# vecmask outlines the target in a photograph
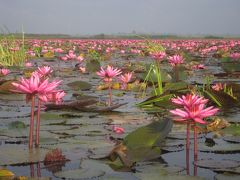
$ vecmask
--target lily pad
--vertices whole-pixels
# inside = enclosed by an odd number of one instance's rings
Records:
[[[41,161],[43,161],[47,150],[39,148],[37,149],[35,148],[31,150],[29,150],[27,146],[23,145],[3,145],[5,146],[0,146],[0,165],[9,165],[24,164],[33,163]]]
[[[54,175],[59,178],[70,179],[97,179],[103,176],[104,176],[105,172],[99,169],[94,169],[90,167],[86,168],[85,168],[70,170],[68,170],[55,173]]]
[[[232,124],[232,125],[220,131],[227,135],[240,136],[240,125],[238,124]]]
[[[227,180],[225,179],[230,180],[239,180],[240,176],[238,175],[231,174],[225,173],[223,174],[218,174],[213,178],[216,180]]]
[[[240,136],[227,136],[223,138],[224,140],[232,143],[240,143]]]
[[[86,68],[88,72],[92,72],[93,73],[97,72],[100,68],[100,62],[98,60],[92,59],[93,60],[88,60],[86,64]]]
[[[227,168],[225,169],[235,168],[239,166],[240,166],[240,162],[238,161],[228,160],[224,160],[218,161],[220,160],[206,159],[201,159],[203,160],[198,160],[196,163],[197,166],[209,169],[216,169]]]
[[[204,143],[199,144],[199,150],[203,152],[209,152],[223,154],[236,153],[240,152],[240,145],[238,144],[226,143],[228,142],[224,143],[224,141],[217,141],[217,142],[214,146],[210,147],[205,144],[202,144]]]
[[[26,128],[26,127],[25,123],[24,123],[20,121],[16,121],[9,123],[8,128],[11,129],[22,129]]]
[[[231,73],[236,72],[240,72],[240,63],[238,62],[229,62],[227,63],[222,63],[222,67],[225,72]]]
[[[72,89],[76,91],[80,90],[84,91],[89,90],[93,87],[92,86],[90,83],[83,81],[76,81],[74,82],[68,83],[67,85],[72,88]]]
[[[8,81],[7,81],[1,84],[0,87],[0,93],[11,94],[12,94],[14,93],[10,91],[16,88],[12,85],[13,82],[17,82],[16,81],[10,80]]]

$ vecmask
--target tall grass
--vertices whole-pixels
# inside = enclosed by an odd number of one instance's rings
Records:
[[[17,39],[12,35],[5,35],[5,34],[0,36],[0,65],[5,66],[23,66],[26,60],[26,50],[24,46],[24,35],[23,35],[21,40]]]

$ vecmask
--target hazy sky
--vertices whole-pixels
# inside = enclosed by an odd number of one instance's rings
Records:
[[[12,32],[20,32],[23,25],[25,33],[49,33],[82,34],[93,34],[104,33],[109,34],[121,32],[130,33],[134,30],[138,33],[178,34],[192,35],[195,34],[217,34],[240,35],[240,0],[0,0],[0,28],[6,27]]]

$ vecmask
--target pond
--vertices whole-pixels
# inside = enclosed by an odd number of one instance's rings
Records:
[[[240,119],[239,103],[240,93],[240,57],[233,59],[231,55],[240,51],[240,40],[174,40],[154,41],[154,45],[161,44],[168,57],[180,53],[184,58],[184,63],[180,68],[178,84],[188,91],[196,87],[211,86],[217,83],[227,84],[232,93],[218,94],[214,97],[219,97],[221,105],[211,100],[210,104],[220,108],[216,116],[208,119],[208,124],[213,121],[221,123],[214,128],[209,130],[203,125],[198,136],[198,160],[194,159],[193,138],[193,131],[190,132],[190,149],[186,153],[186,124],[172,122],[173,116],[168,112],[175,107],[168,98],[168,103],[161,101],[139,106],[143,102],[154,95],[154,82],[150,81],[144,81],[150,65],[154,60],[149,52],[154,49],[153,44],[148,44],[142,40],[28,40],[27,44],[30,52],[37,45],[41,46],[40,57],[36,55],[29,60],[33,66],[27,67],[8,67],[10,74],[1,77],[0,82],[0,167],[14,173],[17,178],[21,176],[45,179],[191,179],[239,179],[240,169],[240,129],[239,125]],[[42,66],[50,66],[53,71],[50,79],[62,80],[60,87],[66,94],[63,98],[63,103],[68,105],[73,102],[79,102],[74,108],[64,107],[51,108],[48,103],[42,104],[40,118],[40,143],[39,147],[28,148],[31,105],[26,102],[25,94],[13,93],[6,84],[21,77],[30,77],[31,72]],[[164,120],[171,121],[171,127],[166,133],[160,134],[161,143],[156,144],[160,151],[150,153],[142,149],[135,150],[132,154],[138,154],[139,161],[134,162],[133,166],[129,167],[121,163],[120,159],[125,147],[117,146],[130,134],[152,123]],[[103,82],[96,73],[95,68],[100,68],[98,63],[104,67],[111,65],[120,69],[125,72],[135,72],[126,90],[121,89],[119,84],[115,83],[112,88],[113,103],[118,106],[106,110],[105,102],[108,101],[108,91]],[[175,72],[166,59],[161,62],[162,78],[164,92],[172,92],[176,86]],[[64,61],[62,57],[69,54],[69,50],[73,50],[77,54],[82,56],[85,60],[70,59]],[[138,141],[145,141],[150,135],[139,135]],[[57,157],[59,161],[45,161],[47,156]],[[63,52],[50,53],[53,48],[63,48]],[[114,127],[123,128],[124,133],[115,131]],[[94,101],[90,106],[84,105],[90,99]],[[79,65],[86,68],[86,72],[79,69]],[[110,160],[108,156],[114,156],[113,161]],[[38,105],[35,101],[35,111]],[[205,97],[210,99],[210,95]]]

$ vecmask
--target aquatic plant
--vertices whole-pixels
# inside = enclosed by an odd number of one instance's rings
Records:
[[[62,167],[65,166],[66,162],[69,161],[66,157],[62,152],[61,149],[55,148],[57,149],[54,149],[48,152],[45,156],[43,164],[45,165],[48,170],[54,173],[62,170]]]
[[[117,126],[114,125],[112,128],[112,131],[116,133],[117,134],[121,134],[125,133],[125,132],[124,128]]]
[[[112,84],[113,78],[114,78],[121,74],[122,73],[120,69],[116,68],[112,68],[114,67],[108,65],[106,69],[103,69],[103,67],[101,67],[101,70],[95,73],[104,81],[104,82],[108,84],[108,89],[109,97],[108,106],[111,106],[112,102]]]
[[[10,70],[5,68],[1,68],[0,71],[0,76],[5,76],[9,74],[10,72]]]
[[[131,80],[133,73],[131,72],[127,73],[126,73],[120,76],[119,79],[121,83],[121,89],[125,89],[123,90],[127,89],[127,85]]]
[[[164,59],[166,55],[165,52],[153,52],[152,54],[151,52],[151,57],[155,60],[154,62],[150,64],[150,67],[144,80],[144,83],[148,82],[146,81],[151,81],[154,89],[154,92],[155,96],[163,94],[163,86],[162,77],[161,68],[160,64],[163,59]],[[157,86],[155,86],[155,82],[153,81],[153,77],[151,76],[155,76],[157,79]]]
[[[26,94],[26,102],[29,102],[31,99],[31,117],[30,122],[29,141],[29,148],[33,148],[33,141],[34,121],[34,114],[35,98],[36,94],[39,97],[38,102],[37,120],[36,127],[36,140],[35,145],[37,146],[39,145],[39,141],[40,121],[40,112],[42,96],[48,96],[48,95],[56,92],[55,89],[61,82],[62,81],[58,81],[48,82],[48,79],[41,79],[41,76],[37,73],[33,73],[31,77],[28,79],[21,78],[19,82],[17,83],[13,82],[12,85],[16,88],[11,91],[18,93]],[[56,97],[56,95],[52,95],[51,97]],[[44,99],[48,100],[47,98]]]
[[[173,67],[175,75],[175,79],[177,83],[179,80],[179,65],[183,63],[184,61],[183,57],[179,55],[173,55],[175,56],[170,56],[168,59],[169,64]]]
[[[170,110],[170,114],[171,113],[176,116],[174,119],[175,121],[187,123],[186,144],[186,154],[190,153],[189,152],[190,142],[189,138],[190,132],[190,124],[194,124],[194,161],[197,161],[197,133],[198,135],[197,128],[197,123],[204,124],[208,123],[202,119],[216,114],[219,110],[219,109],[212,106],[205,108],[206,104],[208,101],[208,99],[206,99],[197,95],[193,94],[188,94],[186,95],[181,96],[183,97],[172,98],[171,101],[175,104],[180,105],[184,108],[182,109],[178,108],[174,110]],[[187,154],[186,157],[188,156]]]

